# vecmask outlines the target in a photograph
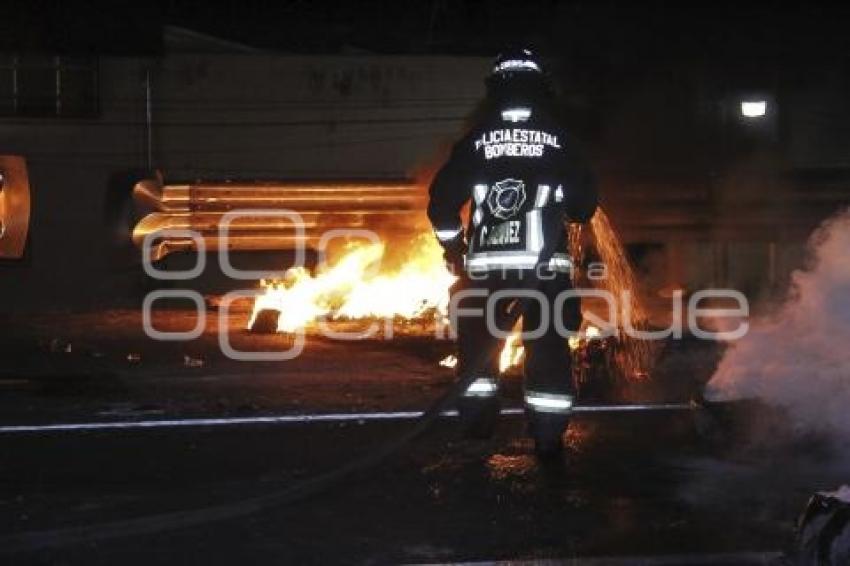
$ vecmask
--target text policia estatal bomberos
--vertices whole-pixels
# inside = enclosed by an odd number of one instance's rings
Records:
[[[506,128],[487,131],[479,138],[475,140],[475,151],[483,147],[485,158],[489,160],[503,156],[516,157],[542,157],[546,146],[560,149],[557,136],[540,130],[516,128]]]

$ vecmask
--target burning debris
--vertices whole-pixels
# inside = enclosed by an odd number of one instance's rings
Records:
[[[350,243],[340,257],[313,276],[304,268],[289,269],[285,281],[261,281],[265,292],[256,299],[248,328],[254,327],[260,313],[264,311],[280,312],[276,329],[281,332],[293,332],[325,318],[336,320],[374,318],[393,318],[412,319],[445,316],[448,308],[448,289],[456,278],[445,268],[441,249],[429,232],[415,238],[407,259],[399,264],[387,260],[387,246],[383,243]]]
[[[512,367],[519,366],[523,359],[524,355],[524,349],[521,343],[519,330],[515,329],[514,333],[509,336],[500,354],[499,365],[499,370],[502,374]]]
[[[445,320],[448,314],[449,289],[456,279],[445,267],[442,250],[429,231],[416,236],[411,246],[399,246],[410,250],[401,258],[392,257],[389,243],[349,242],[340,252],[314,275],[302,267],[289,269],[284,280],[260,281],[264,292],[256,298],[248,326],[254,332],[295,332],[325,320],[335,321],[377,319],[434,323]],[[590,244],[607,270],[607,277],[587,281],[619,297],[627,297],[628,304],[618,304],[617,322],[637,328],[645,326],[647,317],[636,292],[637,284],[623,247],[608,217],[600,208],[590,224]],[[586,377],[591,357],[596,362],[604,361],[602,370],[630,379],[641,379],[649,374],[653,354],[648,343],[628,337],[620,328],[613,329],[613,336],[601,336],[600,328],[587,324],[583,333],[568,340],[571,351],[581,353],[576,361]],[[524,353],[519,323],[506,341],[499,359],[500,372],[505,373],[522,364]],[[579,226],[570,226],[570,252],[580,266],[585,252],[584,237]],[[457,363],[456,356],[448,356],[439,362],[439,366],[453,368]],[[587,345],[595,340],[592,356]]]

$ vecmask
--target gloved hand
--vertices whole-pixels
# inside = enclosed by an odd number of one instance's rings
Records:
[[[464,271],[464,258],[466,251],[466,244],[462,234],[456,238],[443,243],[444,252],[443,256],[448,270],[454,274],[461,275]]]
[[[461,275],[464,270],[464,253],[446,248],[443,254],[447,269],[452,273],[456,275]]]

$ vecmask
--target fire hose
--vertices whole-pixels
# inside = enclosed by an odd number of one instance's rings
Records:
[[[445,393],[421,414],[410,428],[376,449],[341,467],[301,482],[283,490],[233,502],[181,511],[150,515],[112,522],[49,530],[26,532],[0,538],[0,554],[64,546],[131,536],[149,535],[168,530],[191,527],[214,522],[238,518],[297,501],[335,487],[340,481],[377,466],[402,449],[426,431],[434,421],[446,412],[475,379],[477,368],[483,367],[498,345],[498,341],[494,340],[490,347],[482,350],[470,366],[472,370],[460,376]],[[507,321],[512,327],[521,314],[524,298],[514,302],[515,307],[507,313]]]
[[[450,412],[450,408],[475,380],[478,369],[484,367],[500,343],[494,338],[489,346],[481,351],[470,366],[471,370],[460,376],[445,393],[423,412],[414,416],[415,420],[411,427],[386,443],[341,467],[301,482],[282,490],[236,501],[180,511],[155,514],[104,523],[19,533],[0,538],[0,553],[14,553],[107,540],[125,537],[146,535],[248,516],[266,510],[293,503],[336,487],[343,480],[375,467],[397,453],[429,429],[438,418]],[[530,298],[517,298],[505,316],[504,327],[513,328]],[[528,278],[516,289],[521,297],[521,291],[535,290],[536,278]],[[692,408],[686,404],[663,405],[666,410],[678,410]]]

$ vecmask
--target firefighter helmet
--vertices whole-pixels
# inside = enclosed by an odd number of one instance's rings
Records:
[[[504,51],[496,58],[490,73],[486,80],[487,89],[490,94],[499,98],[509,97],[513,94],[521,95],[522,93],[537,94],[548,92],[550,87],[547,73],[537,56],[529,48],[512,48]]]
[[[542,65],[539,60],[533,52],[526,48],[512,49],[501,52],[495,61],[491,73],[491,77],[497,77],[503,80],[508,80],[517,76],[523,76],[536,75],[540,77],[544,76],[544,70]]]

